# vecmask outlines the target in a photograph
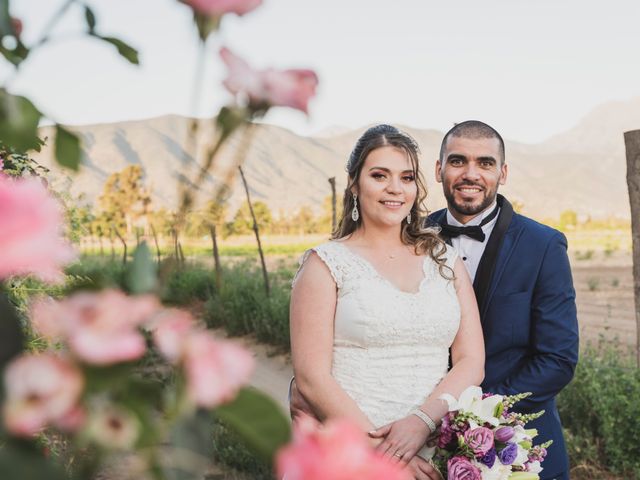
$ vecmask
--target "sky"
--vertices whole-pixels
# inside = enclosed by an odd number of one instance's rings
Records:
[[[122,38],[140,51],[140,67],[131,66],[119,58],[112,47],[82,36],[84,17],[81,7],[73,5],[51,34],[53,41],[34,52],[7,86],[12,93],[27,94],[46,115],[56,121],[75,125],[139,119],[168,114],[211,116],[230,99],[220,84],[225,72],[217,52],[223,44],[258,68],[312,68],[321,79],[316,98],[312,101],[309,116],[285,109],[273,109],[264,120],[305,135],[333,131],[334,127],[359,128],[372,123],[383,122],[444,131],[455,123],[472,117],[490,123],[508,139],[534,144],[574,126],[586,113],[603,102],[640,97],[640,3],[636,0],[459,0],[455,1],[413,0],[380,1],[376,0],[265,0],[261,7],[243,17],[225,16],[220,30],[205,45],[203,75],[197,75],[199,44],[189,8],[175,0],[85,0],[97,13],[99,34]],[[24,22],[25,43],[35,42],[62,0],[12,0],[11,12]],[[13,67],[0,63],[0,80],[4,85]]]

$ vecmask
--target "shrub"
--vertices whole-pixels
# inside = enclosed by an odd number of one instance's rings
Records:
[[[163,282],[163,287],[160,295],[163,303],[182,305],[186,305],[195,300],[205,301],[214,295],[215,287],[215,276],[213,271],[202,266],[196,263],[189,263],[181,268],[172,268],[167,274]]]
[[[262,463],[256,455],[250,452],[234,432],[229,429],[220,421],[215,421],[212,428],[213,434],[213,455],[215,463],[242,473],[252,480],[273,480],[274,477],[268,464]]]
[[[270,296],[266,295],[262,274],[259,268],[252,262],[244,262],[223,270],[223,280],[220,292],[208,301],[205,308],[205,319],[210,327],[224,327],[230,335],[256,334],[258,340],[281,348],[285,350],[289,350],[289,331],[288,320],[291,272],[287,270],[278,270],[275,274],[270,274],[271,290]]]
[[[567,431],[568,448],[572,465],[594,470],[604,467],[609,471],[621,475],[625,478],[640,478],[640,386],[640,370],[633,365],[632,355],[620,354],[620,350],[614,346],[602,348],[588,347],[582,354],[572,383],[562,391],[558,398],[558,405],[563,423]]]

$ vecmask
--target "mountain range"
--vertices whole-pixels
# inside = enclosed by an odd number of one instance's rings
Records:
[[[626,165],[623,131],[640,128],[640,97],[631,100],[610,102],[599,106],[588,114],[574,127],[535,145],[506,140],[506,151],[509,174],[507,183],[499,190],[511,200],[521,203],[523,213],[538,219],[557,218],[563,210],[573,210],[583,217],[601,218],[609,216],[630,218],[626,180]],[[133,163],[143,167],[145,184],[151,189],[154,205],[172,209],[178,204],[180,187],[195,190],[192,181],[198,172],[203,152],[214,139],[213,121],[209,119],[198,120],[197,148],[187,144],[187,132],[191,119],[176,115],[169,115],[150,119],[93,125],[70,126],[82,139],[83,158],[80,173],[71,175],[53,162],[53,148],[49,145],[35,156],[36,160],[51,169],[54,187],[82,197],[85,203],[94,204],[108,175]],[[317,136],[301,136],[281,127],[256,123],[243,167],[253,200],[265,201],[274,213],[291,214],[305,204],[319,212],[325,197],[330,194],[329,177],[335,177],[339,196],[345,187],[346,177],[344,165],[356,140],[366,127],[354,130],[330,129]],[[396,125],[416,138],[420,146],[422,167],[429,189],[428,207],[432,210],[444,206],[441,188],[434,180],[433,170],[443,132]],[[199,200],[206,198],[224,181],[242,142],[241,137],[232,137],[201,185]],[[245,199],[239,178],[235,174],[227,200],[231,215]],[[42,127],[41,136],[51,136],[51,127]]]

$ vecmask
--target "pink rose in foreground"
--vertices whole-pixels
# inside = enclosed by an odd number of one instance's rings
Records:
[[[407,470],[403,469],[400,464],[393,463],[376,453],[371,447],[365,433],[346,420],[329,421],[324,426],[320,426],[308,417],[302,417],[294,424],[294,435],[292,443],[281,449],[277,455],[276,462],[278,477],[290,480],[349,480],[356,479],[379,480],[408,480],[412,478]]]
[[[32,274],[44,281],[51,282],[63,279],[61,268],[76,257],[70,245],[64,240],[62,235],[63,217],[59,203],[50,194],[38,178],[14,179],[0,174],[0,280],[16,275],[27,275]]]
[[[7,368],[4,376],[6,395],[3,413],[6,428],[15,435],[30,436],[35,434],[45,427],[52,424],[65,428],[78,428],[80,421],[69,421],[78,419],[78,404],[84,385],[84,380],[79,370],[70,361],[50,353],[37,355],[23,355],[12,361]]]
[[[184,3],[192,7],[193,10],[201,14],[215,17],[220,16],[226,13],[234,13],[241,16],[255,9],[262,4],[262,0],[180,0]]]
[[[59,302],[51,300],[37,300],[32,307],[32,319],[35,330],[51,340],[60,339],[66,341],[72,353],[84,362],[95,365],[106,365],[119,362],[136,360],[142,356],[146,349],[145,339],[137,328],[160,308],[157,298],[149,295],[130,297],[117,290],[106,290],[101,292],[81,292]]]
[[[187,390],[190,400],[198,406],[209,408],[231,400],[242,386],[247,383],[253,370],[254,362],[252,355],[245,349],[229,341],[217,341],[209,331],[194,331],[189,334],[187,339],[183,346],[183,359],[187,382]]]
[[[193,319],[189,313],[181,310],[173,309],[169,309],[162,312],[155,318],[151,327],[153,334],[154,343],[162,354],[172,363],[177,363],[182,355],[188,335],[194,325]]]
[[[482,480],[480,469],[475,466],[465,457],[455,456],[448,461],[448,480]]]
[[[485,427],[479,427],[477,428],[467,430],[464,434],[465,443],[470,447],[474,454],[478,457],[482,457],[493,447],[494,441],[494,436],[493,431]]]
[[[263,109],[269,106],[285,106],[300,110],[307,113],[309,99],[314,96],[318,82],[317,76],[312,70],[290,70],[278,71],[271,69],[260,71],[253,70],[244,60],[236,56],[228,48],[221,48],[220,53],[221,57],[228,69],[228,75],[223,84],[233,95],[244,95],[248,97],[249,105],[256,109]]]

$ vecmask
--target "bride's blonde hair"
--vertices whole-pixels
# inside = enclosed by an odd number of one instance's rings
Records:
[[[370,128],[362,134],[356,143],[347,163],[348,181],[344,192],[342,217],[336,229],[332,234],[332,239],[338,239],[346,237],[362,226],[362,215],[357,221],[353,220],[351,214],[355,205],[352,193],[352,188],[357,185],[367,156],[374,150],[386,146],[391,146],[406,153],[411,163],[417,187],[417,194],[415,202],[410,211],[412,219],[411,223],[402,222],[401,231],[401,240],[405,245],[413,245],[416,255],[429,255],[438,264],[440,273],[444,278],[453,279],[453,270],[445,264],[446,245],[439,235],[439,228],[425,226],[428,212],[424,204],[427,194],[427,188],[419,168],[419,149],[415,140],[407,134],[390,125],[382,124]]]

